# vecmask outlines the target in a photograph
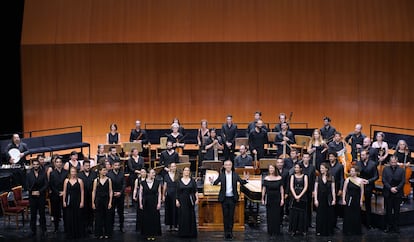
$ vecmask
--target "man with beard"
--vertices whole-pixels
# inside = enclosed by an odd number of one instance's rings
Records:
[[[330,165],[330,174],[334,177],[335,183],[335,193],[337,196],[336,201],[341,201],[342,199],[342,192],[344,180],[344,169],[343,165],[338,162],[337,157],[337,153],[335,152],[330,152],[328,156],[329,161]],[[335,208],[335,210],[333,222],[333,227],[338,228],[337,225],[337,218],[343,215],[343,208],[341,204],[336,203]]]
[[[30,227],[32,231],[32,236],[36,236],[36,226],[37,214],[39,214],[39,221],[42,232],[42,238],[46,235],[47,231],[46,226],[45,210],[46,196],[46,192],[48,187],[48,183],[46,174],[44,170],[40,169],[40,164],[38,160],[34,160],[32,163],[32,168],[27,175],[27,186],[29,194],[30,212],[31,214]]]
[[[90,161],[89,159],[85,159],[83,163],[83,167],[84,169],[78,174],[79,178],[83,180],[84,186],[84,210],[83,208],[84,214],[86,229],[86,231],[91,234],[93,230],[94,214],[94,212],[92,208],[92,192],[94,179],[96,179],[97,175],[96,171],[91,170],[91,166]]]
[[[120,232],[124,233],[124,210],[125,188],[125,179],[124,174],[125,173],[120,170],[120,163],[119,161],[115,161],[113,165],[113,169],[112,170],[108,172],[108,177],[111,179],[112,183],[113,196],[112,205],[114,212],[113,210],[112,226],[112,228],[114,223],[115,217],[115,211],[116,209],[119,219],[119,228]]]

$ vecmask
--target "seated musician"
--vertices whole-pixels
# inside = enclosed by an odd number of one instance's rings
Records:
[[[182,135],[186,134],[184,132],[184,128],[181,124],[178,118],[179,117],[174,117],[172,122],[172,126],[174,124],[178,124],[179,128],[178,127],[178,132],[182,134]]]
[[[164,166],[164,172],[160,175],[163,175],[170,170],[168,168],[171,163],[179,163],[179,155],[175,150],[173,147],[173,142],[171,141],[167,141],[167,149],[163,151],[160,153],[159,164],[163,166]]]
[[[168,141],[172,142],[173,146],[180,155],[181,153],[181,152],[185,145],[184,141],[184,137],[182,133],[179,132],[179,127],[180,127],[177,123],[173,123],[171,126],[172,131],[167,137],[167,141]]]
[[[385,140],[384,142],[385,134],[382,132],[378,132],[376,135],[376,141],[372,143],[372,147],[378,150],[378,161],[381,165],[382,164],[388,163],[388,151],[389,147],[387,142]]]
[[[204,156],[204,160],[218,160],[218,151],[224,149],[224,146],[221,137],[217,136],[216,131],[213,127],[211,130],[210,128],[210,137],[207,138],[205,144],[204,149],[206,152]]]
[[[135,125],[136,125],[135,129],[132,129],[130,133],[130,137],[129,141],[132,142],[136,142],[144,144],[148,144],[148,140],[146,131],[141,128],[141,122],[140,120],[136,120]]]
[[[12,137],[11,141],[7,146],[5,152],[6,150],[6,159],[10,165],[16,163],[21,165],[21,167],[24,167],[24,164],[28,164],[28,160],[27,162],[26,157],[29,153],[29,150],[27,144],[21,141],[19,134],[15,133]],[[18,158],[16,158],[20,160],[16,161],[14,160],[15,158],[10,155],[9,152],[11,149],[15,149],[19,150],[20,153]]]
[[[247,149],[245,145],[241,145],[239,149],[240,155],[236,156],[235,160],[234,161],[234,167],[237,168],[243,168],[247,166],[253,166],[253,158],[248,154],[247,153]]]

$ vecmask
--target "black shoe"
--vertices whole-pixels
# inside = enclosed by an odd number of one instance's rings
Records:
[[[384,228],[384,233],[390,233],[391,231],[391,229],[390,228],[386,228],[385,230]]]
[[[124,233],[124,232],[123,228],[120,228],[120,232],[123,233]]]

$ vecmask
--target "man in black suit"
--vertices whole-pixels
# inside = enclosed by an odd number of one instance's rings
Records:
[[[239,199],[239,195],[237,189],[237,182],[240,182],[242,184],[246,184],[248,180],[244,180],[239,177],[239,175],[232,170],[232,161],[226,160],[224,163],[224,172],[221,172],[218,178],[214,182],[212,177],[209,177],[209,181],[214,185],[218,185],[220,183],[221,187],[220,188],[218,199],[222,204],[222,208],[224,228],[225,238],[227,240],[233,240],[233,233],[234,215],[236,204]]]
[[[112,181],[113,196],[112,205],[113,209],[112,228],[114,223],[115,217],[115,210],[117,211],[119,224],[119,228],[120,232],[124,232],[124,211],[125,189],[125,181],[124,172],[119,168],[121,168],[120,163],[119,161],[115,161],[113,165],[113,169],[112,170],[108,172],[108,176]]]
[[[226,123],[222,125],[221,133],[222,139],[223,137],[224,149],[223,153],[225,161],[226,160],[231,160],[233,163],[234,159],[235,139],[236,139],[237,135],[237,129],[238,129],[237,125],[233,123],[232,115],[227,115],[226,119]]]
[[[360,169],[360,177],[364,179],[363,182],[365,186],[364,193],[365,200],[364,201],[366,213],[366,226],[369,230],[370,229],[372,228],[371,223],[371,202],[372,192],[375,187],[375,182],[379,177],[378,170],[375,161],[369,159],[369,154],[367,150],[362,150],[361,153],[361,159],[357,164],[357,165]]]
[[[36,226],[37,214],[39,214],[39,221],[42,232],[42,237],[45,236],[47,231],[46,226],[45,208],[46,200],[46,192],[48,187],[48,183],[47,176],[44,170],[40,169],[40,164],[38,160],[34,160],[32,163],[32,167],[33,167],[27,175],[27,186],[29,194],[30,214],[31,214],[30,227],[32,231],[32,236],[36,235],[36,231],[37,227]]]
[[[393,232],[399,233],[399,221],[400,205],[402,201],[403,195],[403,189],[405,182],[405,170],[398,166],[398,160],[397,156],[392,156],[389,162],[390,166],[386,166],[383,170],[382,176],[384,201],[386,213],[386,227],[384,233]]]
[[[337,153],[335,152],[330,152],[328,156],[330,167],[330,175],[334,177],[335,183],[335,193],[337,196],[336,201],[340,201],[340,200],[342,196],[342,192],[344,181],[344,166],[340,163],[338,162],[337,157]],[[337,227],[337,218],[343,216],[343,207],[342,205],[337,203],[335,206],[334,211],[333,225],[336,229]]]

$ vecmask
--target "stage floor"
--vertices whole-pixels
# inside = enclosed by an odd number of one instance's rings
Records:
[[[342,235],[342,219],[338,219],[338,225],[339,229],[337,229],[334,236],[324,237],[316,236],[314,228],[310,228],[309,234],[305,237],[301,236],[293,237],[287,234],[288,224],[287,220],[283,224],[283,234],[272,240],[277,241],[339,241],[343,242],[348,241],[352,242],[361,241],[367,242],[371,241],[380,242],[388,241],[392,242],[399,241],[413,241],[414,235],[414,223],[402,225],[400,234],[386,234],[379,228],[367,230],[363,226],[363,234],[360,236],[346,236]],[[29,225],[29,221],[25,221],[25,226],[17,231],[13,218],[9,224],[3,217],[0,220],[0,241],[48,241],[52,242],[67,241],[63,232],[55,234],[49,233],[47,239],[41,239],[39,234],[36,238],[28,238],[30,230]],[[241,232],[235,232],[233,241],[266,241],[271,239],[266,232],[266,218],[264,206],[259,206],[259,214],[261,218],[261,223],[253,226],[245,225],[245,231]],[[136,207],[125,208],[125,233],[118,232],[117,219],[115,223],[114,234],[112,238],[105,241],[144,241],[139,232],[135,232],[135,212]],[[162,230],[163,235],[156,238],[156,241],[223,241],[223,232],[199,232],[198,239],[185,239],[177,237],[176,232],[167,232],[167,228],[163,225]],[[414,210],[414,202],[410,200],[410,203],[405,203],[402,207],[402,214]],[[377,205],[372,208],[379,214],[383,213],[382,204],[382,198],[378,197]],[[91,235],[86,238],[70,241],[86,241],[97,240]],[[53,226],[50,222],[49,216],[47,216],[48,228],[50,232]],[[162,207],[161,212],[161,221],[164,222],[164,210]],[[61,232],[63,226],[61,222]],[[315,218],[312,219],[314,224]]]

